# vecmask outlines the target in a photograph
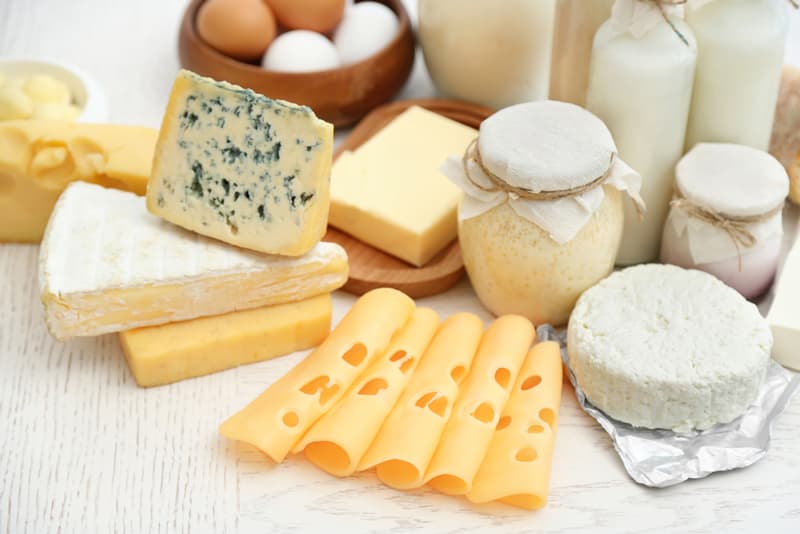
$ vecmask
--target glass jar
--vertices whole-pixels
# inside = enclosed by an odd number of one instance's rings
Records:
[[[519,313],[537,324],[548,323],[556,326],[565,324],[579,295],[611,272],[622,233],[624,215],[621,191],[625,191],[641,206],[638,190],[641,182],[639,175],[618,158],[611,134],[599,119],[579,106],[555,101],[541,101],[512,106],[497,112],[482,123],[476,145],[463,158],[451,158],[442,170],[466,192],[459,207],[459,239],[466,270],[479,299],[493,314]]]
[[[789,179],[783,166],[769,154],[743,145],[702,143],[695,146],[679,163],[676,169],[676,196],[664,228],[661,252],[662,262],[705,271],[712,274],[751,300],[765,293],[774,278],[782,245],[782,209],[789,190]]]
[[[614,0],[557,0],[550,78],[550,99],[568,102],[584,106],[588,84],[589,69],[593,42],[596,31],[610,16]]]
[[[687,149],[700,142],[722,142],[743,144],[762,150],[768,149],[777,99],[788,27],[788,2],[784,0],[704,0],[688,7],[687,21],[696,36],[699,50],[698,65],[686,142]]]
[[[493,108],[500,108],[516,103],[547,98],[548,90],[555,4],[555,0],[428,0],[418,0],[418,33],[428,71],[436,87],[447,96],[477,103]]]

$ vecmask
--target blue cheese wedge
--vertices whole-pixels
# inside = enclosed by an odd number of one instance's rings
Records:
[[[148,184],[147,207],[150,212],[187,229],[232,244],[261,252],[293,256],[305,254],[321,239],[326,230],[329,206],[329,184],[334,126],[318,119],[310,108],[270,99],[243,88],[224,82],[219,82],[182,70],[176,79],[163,120],[153,163],[153,172]]]
[[[740,416],[756,398],[766,373],[773,341],[769,326],[754,304],[710,274],[668,265],[651,264],[632,267],[613,274],[582,294],[572,312],[568,328],[568,348],[569,364],[588,400],[611,417],[638,427],[668,429],[683,432],[729,422]]]
[[[337,244],[321,242],[305,255],[295,258],[257,253],[224,244],[177,227],[147,212],[144,199],[133,194],[82,182],[74,182],[61,195],[50,218],[40,250],[39,281],[46,322],[51,333],[59,339],[81,336],[91,336],[277,304],[299,301],[337,289],[347,281],[348,268],[346,252]]]

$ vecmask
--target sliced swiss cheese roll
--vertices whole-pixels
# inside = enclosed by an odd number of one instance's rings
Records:
[[[466,496],[471,502],[480,503],[496,500],[527,509],[536,509],[545,505],[549,489],[550,472],[561,396],[562,380],[562,366],[558,344],[554,342],[544,342],[534,346],[528,354],[505,409],[499,420],[487,454],[474,479],[472,489]]]
[[[535,337],[535,331],[531,322],[522,316],[507,315],[499,318],[486,330],[475,357],[471,371],[462,388],[444,432],[426,473],[425,480],[434,488],[446,494],[459,495],[467,493],[471,488],[473,479],[487,453],[498,419],[508,400],[510,392],[525,358]]]
[[[347,476],[353,473],[383,423],[407,385],[410,377],[437,330],[439,323],[438,315],[431,309],[417,308],[409,321],[402,330],[397,333],[386,350],[355,383],[344,397],[315,423],[292,452],[304,451],[309,460],[322,469],[336,476]]]
[[[407,323],[415,308],[413,300],[397,290],[382,288],[367,293],[358,300],[328,337],[318,348],[247,406],[222,424],[219,431],[226,437],[250,443],[261,450],[277,462],[281,462],[300,438],[320,416],[332,407],[378,354],[382,353],[395,333]]]
[[[483,332],[483,324],[477,316],[466,313],[453,315],[444,322],[424,354],[418,368],[411,378],[407,388],[389,415],[372,444],[358,466],[358,471],[376,467],[377,476],[387,485],[401,490],[422,486],[425,472],[449,417],[459,390],[459,384],[468,373]]]

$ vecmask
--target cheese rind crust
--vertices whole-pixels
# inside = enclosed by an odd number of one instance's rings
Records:
[[[270,99],[229,83],[216,81],[182,70],[176,79],[164,117],[153,162],[153,172],[148,184],[147,205],[150,212],[187,229],[239,246],[267,253],[294,256],[305,254],[320,240],[326,231],[329,206],[329,180],[332,154],[333,126],[318,119],[310,108]]]
[[[716,424],[729,422],[739,416],[756,397],[765,375],[773,342],[769,326],[752,303],[711,275],[668,265],[641,265],[614,273],[581,296],[571,316],[568,329],[569,365],[590,402],[612,417],[638,427],[671,429],[680,432],[708,428]]]

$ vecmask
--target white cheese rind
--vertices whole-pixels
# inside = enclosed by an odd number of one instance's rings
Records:
[[[181,71],[176,79],[161,127],[147,193],[148,210],[177,225],[226,242],[262,252],[294,256],[305,254],[321,239],[326,230],[329,205],[329,184],[334,126],[318,119],[310,108],[267,98],[248,89],[202,77],[188,71]]]
[[[184,230],[148,213],[143,198],[131,194],[77,181],[68,187],[55,206],[40,249],[39,282],[47,322],[52,334],[58,338],[94,335],[304,299],[342,287],[347,278],[347,255],[341,247],[332,243],[320,243],[306,255],[295,258],[253,253]]]
[[[765,376],[773,341],[769,326],[752,303],[711,275],[668,265],[640,265],[615,273],[580,296],[570,319],[568,330],[569,363],[578,383],[592,403],[612,417],[639,427],[672,429],[679,432],[708,428],[718,423],[728,422],[738,417],[755,398]]]

